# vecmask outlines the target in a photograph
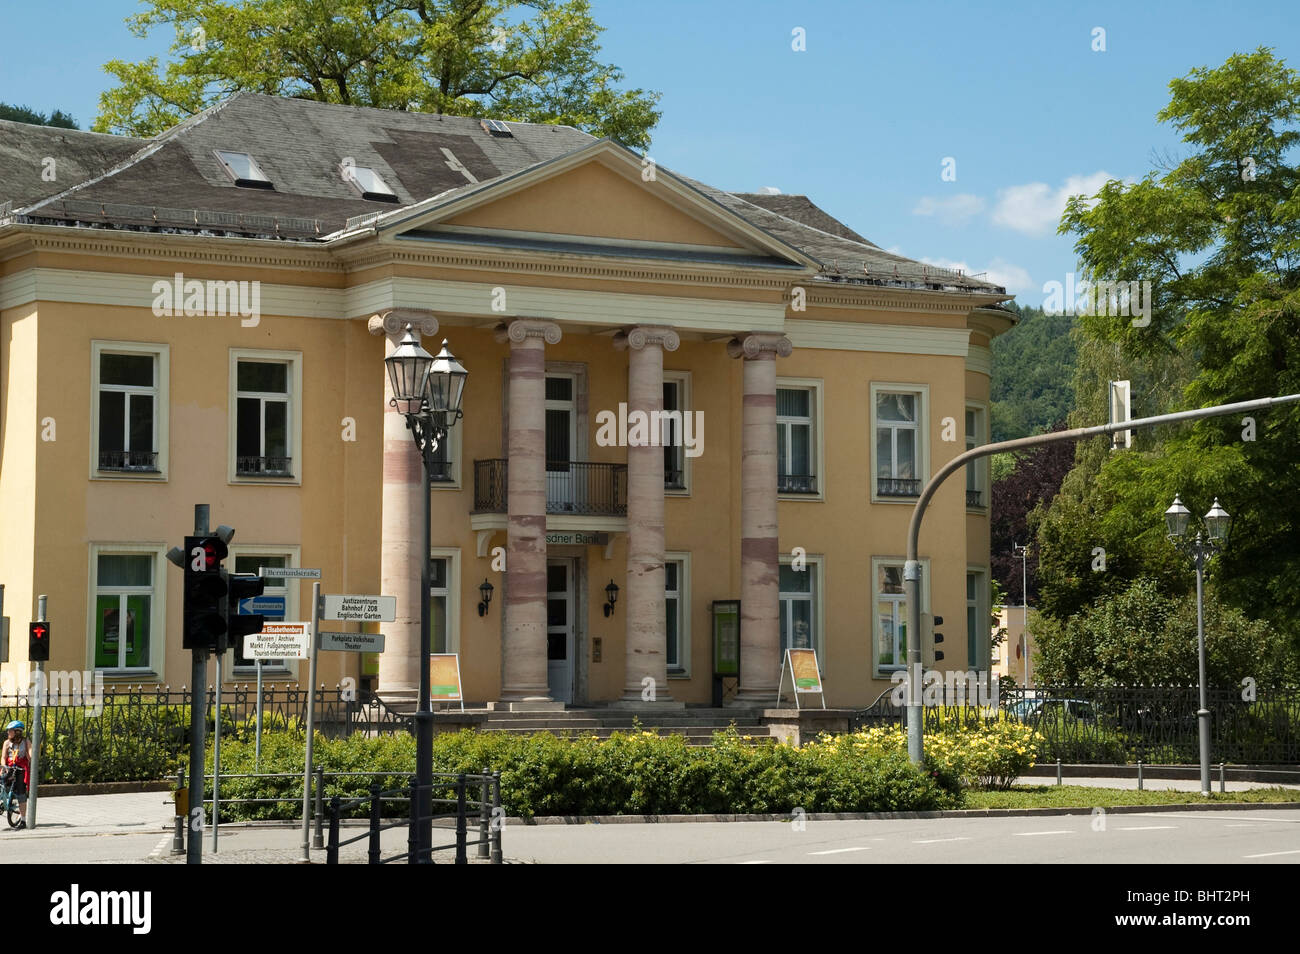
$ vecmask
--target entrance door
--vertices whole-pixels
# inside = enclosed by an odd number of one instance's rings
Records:
[[[557,513],[575,512],[578,489],[576,485],[580,475],[571,463],[576,442],[575,379],[572,375],[547,375],[545,381],[545,433],[547,500],[547,511]]]
[[[547,560],[547,609],[548,685],[552,699],[568,704],[573,702],[575,648],[574,577],[575,561],[571,558]]]

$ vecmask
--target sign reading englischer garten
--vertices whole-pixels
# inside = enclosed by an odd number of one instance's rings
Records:
[[[321,617],[326,620],[368,622],[376,621],[390,622],[395,620],[396,606],[396,598],[392,596],[376,595],[322,595]]]

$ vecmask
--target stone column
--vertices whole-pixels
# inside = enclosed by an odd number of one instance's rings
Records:
[[[507,458],[507,543],[502,686],[501,700],[519,702],[548,702],[546,571],[545,353],[545,344],[558,344],[562,333],[554,322],[530,319],[517,319],[496,329],[496,341],[510,344]]]
[[[671,328],[660,326],[638,326],[615,336],[615,348],[629,351],[628,423],[628,546],[626,590],[622,604],[626,619],[625,687],[621,703],[641,704],[672,702],[667,683],[664,554],[664,456],[658,433],[652,431],[663,403],[663,351],[676,351],[681,339]],[[644,414],[647,428],[643,443],[633,444],[633,438],[639,436],[633,426],[637,413]]]
[[[748,333],[728,343],[728,355],[744,358],[741,487],[741,669],[737,703],[772,706],[776,699],[781,662],[778,619],[779,601],[778,493],[775,358],[788,356],[793,348],[787,337],[774,333]]]
[[[396,620],[385,625],[386,645],[379,657],[379,692],[386,701],[415,704],[418,693],[421,634],[421,559],[423,504],[420,493],[427,493],[421,457],[402,413],[390,403],[394,395],[384,366],[384,400],[380,591],[396,598]],[[370,334],[386,336],[386,357],[397,347],[409,323],[416,337],[436,335],[438,320],[423,309],[396,309],[372,316],[367,323]]]

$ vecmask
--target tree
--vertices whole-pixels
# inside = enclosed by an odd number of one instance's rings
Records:
[[[1090,314],[1079,319],[1088,346],[1080,348],[1079,406],[1102,409],[1107,374],[1131,377],[1149,405],[1134,410],[1139,416],[1300,391],[1300,168],[1293,164],[1300,135],[1300,76],[1263,49],[1233,56],[1216,69],[1198,68],[1170,84],[1171,100],[1157,118],[1178,127],[1190,152],[1133,184],[1107,182],[1096,197],[1070,200],[1060,230],[1074,235],[1085,279],[1126,282],[1148,289],[1149,315]],[[1286,631],[1300,643],[1300,406],[1287,405],[1249,419],[1221,418],[1157,430],[1127,451],[1111,453],[1102,439],[1080,449],[1077,464],[1041,526],[1043,607],[1062,619],[1106,593],[1113,595],[1139,576],[1153,576],[1170,595],[1188,592],[1191,571],[1166,540],[1162,514],[1177,492],[1198,515],[1217,497],[1235,518],[1233,541],[1217,562],[1223,600]],[[1095,546],[1106,549],[1106,573],[1093,573],[1086,558]]]
[[[72,129],[80,128],[71,116],[57,109],[47,116],[43,113],[26,106],[19,106],[0,102],[0,120],[5,120],[35,125],[56,127]]]
[[[1076,319],[1070,315],[1047,315],[1041,308],[1021,307],[1013,303],[1011,307],[1020,316],[1016,327],[992,340],[993,371],[990,395],[992,441],[1009,440],[1044,431],[1066,416],[1075,403],[1071,384],[1076,360],[1076,341],[1071,332]]]
[[[571,125],[643,150],[661,113],[654,108],[661,94],[640,89],[618,90],[623,71],[598,61],[600,27],[592,20],[588,0],[245,0],[148,0],[148,9],[127,19],[128,27],[139,37],[162,25],[174,29],[173,59],[163,67],[155,56],[138,63],[112,60],[103,67],[121,84],[102,94],[95,130],[150,137],[241,90],[342,104]]]

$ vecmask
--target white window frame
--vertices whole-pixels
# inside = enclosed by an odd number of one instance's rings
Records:
[[[91,480],[125,480],[166,481],[168,476],[169,410],[169,345],[142,342],[91,340],[91,414],[89,475]],[[100,395],[101,355],[106,354],[147,354],[154,358],[155,381],[154,392],[154,438],[157,449],[157,473],[133,471],[100,470],[99,465]]]
[[[447,455],[450,459],[449,479],[430,481],[430,485],[433,490],[461,490],[462,486],[461,434],[463,430],[463,421],[459,424],[448,427],[444,441],[447,446]]]
[[[228,482],[234,484],[293,485],[302,486],[304,463],[302,455],[302,352],[231,348],[229,353],[228,422]],[[265,363],[285,363],[289,364],[288,381],[290,406],[287,415],[287,425],[290,431],[288,445],[293,471],[293,476],[277,477],[262,475],[241,475],[237,474],[238,426],[238,365],[239,361],[257,361]]]
[[[965,465],[974,470],[976,489],[980,492],[982,504],[977,507],[966,506],[966,510],[986,515],[989,511],[991,502],[991,490],[989,476],[989,458],[985,457]],[[989,443],[989,417],[987,405],[979,402],[966,401],[965,412],[976,411],[976,426],[975,443],[971,445],[969,435],[965,439],[964,451]],[[963,416],[963,434],[965,429],[965,421]]]
[[[691,618],[692,614],[691,591],[691,553],[684,551],[664,551],[665,563],[671,562],[680,563],[678,590],[679,630],[678,667],[668,670],[668,679],[691,679]]]
[[[168,577],[165,571],[166,544],[131,544],[93,543],[89,547],[86,648],[87,670],[103,672],[105,679],[137,679],[144,677],[159,679],[164,671],[165,659],[165,639],[169,628],[166,624],[166,593]],[[152,557],[152,585],[148,594],[150,598],[149,665],[145,667],[115,667],[99,669],[95,663],[95,649],[98,589],[98,556],[103,555],[142,555]],[[123,640],[119,626],[119,658]],[[143,592],[142,588],[129,588],[135,592]]]
[[[694,412],[693,401],[692,376],[690,371],[663,370],[663,383],[676,383],[679,392],[682,417]],[[685,447],[681,446],[679,450],[683,475],[683,488],[670,488],[665,483],[663,492],[665,496],[690,497],[692,492],[692,466],[693,458],[687,455]],[[663,440],[664,434],[659,437]]]
[[[452,547],[432,547],[430,551],[430,559],[444,559],[448,561],[446,590],[447,608],[447,646],[445,652],[460,654],[460,625],[461,549]],[[478,602],[476,591],[474,603]],[[431,586],[431,594],[435,588]]]
[[[826,472],[824,454],[825,441],[824,398],[824,379],[808,378],[778,377],[776,381],[776,389],[799,389],[812,391],[812,398],[810,402],[812,450],[810,455],[815,472],[812,476],[816,478],[817,491],[813,493],[778,493],[778,500],[824,502],[826,498]],[[778,417],[778,428],[782,420]]]
[[[987,604],[989,599],[989,568],[979,566],[967,565],[967,576],[975,576],[975,612],[976,626],[975,659],[968,659],[968,668],[978,672],[991,671],[993,662],[991,645],[992,627],[987,624],[991,617],[991,610]],[[979,620],[984,620],[986,624],[981,632]],[[970,608],[970,597],[966,598],[967,612]]]
[[[930,475],[929,386],[925,384],[872,381],[869,388],[870,416],[870,499],[872,503],[898,504],[913,507],[916,501],[916,496],[879,496],[878,490],[877,429],[877,402],[879,393],[908,393],[916,395],[918,400],[917,425],[917,476],[922,490]]]
[[[808,567],[815,567],[811,596],[813,625],[812,630],[812,647],[816,651],[819,667],[824,677],[826,668],[825,649],[825,606],[824,599],[826,558],[824,554],[806,554],[803,559]],[[779,562],[782,567],[791,565],[794,557],[787,555],[782,555]],[[778,572],[778,612],[781,612],[780,603],[783,595],[780,590]],[[779,647],[779,619],[777,629]],[[782,651],[782,662],[784,659],[784,651]]]
[[[879,645],[881,633],[877,608],[881,595],[878,590],[879,571],[882,566],[896,566],[902,569],[907,561],[903,557],[873,556],[871,560],[871,576],[869,581],[871,632],[871,644],[870,649],[873,678],[888,680],[895,671],[906,671],[906,656],[902,662],[881,667],[879,660]],[[930,558],[925,558],[920,561],[922,565],[921,590],[921,614],[929,612],[930,600]],[[896,601],[905,607],[905,599],[901,597]],[[927,665],[924,651],[922,657],[923,665]]]
[[[231,544],[225,564],[230,573],[234,573],[236,557],[263,556],[285,558],[287,567],[301,566],[301,547],[296,545],[250,544]],[[247,682],[250,677],[256,678],[257,665],[236,667],[234,650],[229,649],[223,661],[223,682]],[[283,589],[286,602],[284,620],[289,621],[304,619],[299,614],[299,601],[302,582],[297,579],[283,579]],[[300,682],[302,659],[287,659],[277,666],[264,664],[262,670],[263,676],[279,680],[287,678]],[[270,587],[277,590],[281,587]]]

